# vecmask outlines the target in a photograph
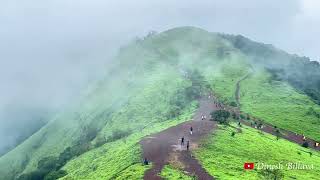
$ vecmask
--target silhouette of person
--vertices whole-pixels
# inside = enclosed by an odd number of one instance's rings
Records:
[[[146,157],[144,160],[144,165],[148,165],[149,163]]]
[[[184,146],[184,135],[181,139],[181,146]]]

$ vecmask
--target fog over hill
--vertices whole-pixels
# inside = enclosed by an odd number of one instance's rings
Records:
[[[151,30],[162,31],[173,27],[189,25],[200,27],[213,32],[221,32],[235,34],[240,34],[258,41],[272,44],[291,53],[307,56],[314,60],[319,59],[318,48],[320,44],[316,37],[320,32],[320,3],[315,0],[264,0],[260,1],[250,0],[245,0],[238,4],[230,0],[224,1],[220,0],[188,1],[174,1],[166,0],[155,2],[144,0],[133,1],[119,0],[66,1],[62,0],[55,1],[37,0],[22,2],[15,0],[2,0],[0,4],[0,21],[1,25],[0,34],[0,80],[1,84],[0,93],[0,154],[15,145],[16,140],[20,141],[40,127],[49,120],[48,115],[62,108],[73,99],[78,97],[82,90],[94,79],[98,79],[112,62],[112,58],[119,47],[137,36],[143,36]]]

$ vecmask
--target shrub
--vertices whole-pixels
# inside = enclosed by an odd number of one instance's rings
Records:
[[[228,124],[228,119],[230,116],[230,112],[229,112],[225,110],[219,110],[211,112],[211,116],[214,121],[217,121],[222,124]]]
[[[197,70],[187,70],[188,78],[191,82],[192,84],[190,87],[186,88],[186,94],[189,99],[193,100],[201,97],[201,94],[209,87],[210,87],[206,81],[205,80],[204,76]]]
[[[304,142],[302,145],[302,147],[308,148],[309,146],[308,142]]]
[[[232,117],[233,119],[237,119],[237,117],[236,113],[232,113]]]
[[[103,136],[98,136],[96,140],[95,145],[96,148],[101,146],[105,144],[107,142],[105,137]]]
[[[115,130],[111,133],[113,134],[107,139],[107,142],[112,142],[128,136],[133,132],[130,130],[123,130],[117,129],[119,130]]]
[[[229,103],[230,106],[237,107],[237,103],[233,101]]]
[[[264,169],[259,172],[261,179],[272,180],[279,180],[284,178],[284,175],[281,170],[277,169]]]
[[[67,172],[63,170],[59,170],[57,171],[53,171],[49,173],[49,174],[45,176],[44,180],[54,180],[58,179],[67,175]]]

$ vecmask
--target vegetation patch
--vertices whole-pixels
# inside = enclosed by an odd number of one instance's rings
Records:
[[[298,93],[296,90],[286,83],[282,82],[275,84],[269,81],[270,77],[266,71],[261,71],[255,73],[241,83],[241,110],[278,127],[292,131],[306,136],[316,140],[320,140],[320,133],[319,129],[320,125],[320,120],[317,112],[320,112],[320,107],[316,104],[306,95]]]
[[[204,143],[195,153],[196,156],[200,161],[206,170],[213,176],[219,179],[267,179],[270,177],[275,177],[289,179],[318,179],[320,172],[320,153],[309,149],[306,149],[298,145],[282,139],[277,140],[277,138],[269,134],[259,132],[258,130],[243,125],[241,133],[237,133],[234,136],[234,128],[232,127],[220,125],[216,133],[203,142]],[[285,165],[289,163],[302,163],[306,165],[313,165],[312,169],[297,170],[295,169],[288,169]],[[277,170],[266,170],[262,168],[262,163],[270,165],[277,165],[280,163],[284,165],[283,169]],[[245,162],[252,162],[256,164],[254,170],[244,170],[243,166]],[[258,169],[259,162],[261,169]]]
[[[170,165],[166,165],[162,170],[160,174],[161,177],[166,180],[182,180],[180,179],[187,180],[194,180],[197,178],[193,176],[193,177],[187,175],[180,170],[177,169]]]

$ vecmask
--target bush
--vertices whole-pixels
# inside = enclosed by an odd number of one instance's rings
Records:
[[[111,133],[113,134],[107,139],[107,142],[112,142],[128,136],[133,132],[130,130],[115,130]]]
[[[237,119],[237,117],[236,113],[232,113],[232,117],[233,119]]]
[[[187,70],[188,78],[191,82],[192,84],[190,87],[186,88],[186,94],[189,100],[193,100],[201,97],[201,94],[205,91],[207,87],[210,87],[206,81],[205,80],[204,76],[202,76],[200,72],[197,70]]]
[[[302,147],[308,148],[309,146],[308,142],[304,142],[302,145]]]
[[[33,171],[29,173],[23,174],[16,179],[20,180],[43,180],[47,172],[45,172],[41,170],[37,170]]]
[[[259,172],[261,179],[270,180],[280,180],[284,178],[284,175],[281,170],[277,169],[264,169]]]
[[[96,148],[101,146],[105,144],[107,142],[105,137],[103,136],[98,136],[96,140],[95,145]]]
[[[55,169],[57,168],[58,160],[56,157],[50,156],[48,157],[46,157],[42,159],[38,162],[38,166],[37,167],[38,169],[42,169],[46,171],[46,170],[51,171],[49,170]]]
[[[230,106],[237,107],[237,103],[233,101],[229,103]]]
[[[230,112],[229,112],[225,110],[219,110],[211,112],[211,116],[214,121],[218,121],[221,124],[228,124],[228,119],[230,116]]]
[[[67,175],[67,172],[63,170],[59,170],[57,171],[53,171],[49,173],[49,174],[45,176],[44,180],[54,180],[58,179]]]

